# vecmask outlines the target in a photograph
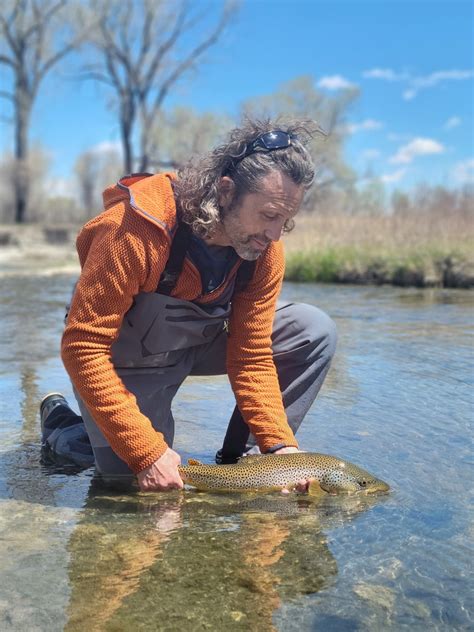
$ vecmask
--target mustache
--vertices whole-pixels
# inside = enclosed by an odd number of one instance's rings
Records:
[[[245,243],[250,243],[251,240],[254,239],[263,244],[266,246],[270,244],[271,243],[271,239],[269,239],[264,235],[257,234],[253,234],[248,236]]]

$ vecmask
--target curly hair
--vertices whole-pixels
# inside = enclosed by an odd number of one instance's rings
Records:
[[[290,120],[285,122],[281,119],[268,119],[259,120],[246,118],[241,126],[231,130],[226,142],[200,158],[191,159],[178,173],[178,177],[173,186],[178,205],[180,220],[190,225],[195,234],[202,238],[211,237],[220,222],[222,210],[219,204],[219,188],[221,177],[228,176],[233,180],[235,187],[233,205],[245,194],[259,192],[261,185],[261,180],[272,171],[279,171],[290,178],[294,183],[308,189],[312,184],[314,177],[314,164],[306,146],[316,132],[322,132],[321,128],[312,120]],[[257,148],[250,154],[242,158],[250,144],[261,135],[274,130],[286,131],[292,138],[291,145],[285,148],[269,151]],[[290,220],[283,230],[290,231],[294,223]]]

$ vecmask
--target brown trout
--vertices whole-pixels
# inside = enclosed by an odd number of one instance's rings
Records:
[[[193,459],[188,460],[188,465],[179,467],[180,474],[184,482],[202,491],[240,492],[247,491],[271,491],[294,487],[302,479],[313,480],[322,490],[331,494],[358,492],[371,493],[389,491],[389,485],[356,465],[333,456],[317,453],[299,452],[284,454],[253,455],[242,457],[236,464],[222,465],[204,464]]]

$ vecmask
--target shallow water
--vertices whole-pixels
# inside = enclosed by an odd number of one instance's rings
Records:
[[[2,404],[0,419],[0,630],[215,630],[219,629],[266,630],[472,630],[470,509],[473,401],[472,294],[459,291],[300,285],[285,285],[284,298],[316,304],[334,317],[340,334],[337,356],[324,388],[301,430],[300,443],[304,449],[336,454],[362,465],[393,485],[390,495],[376,497],[324,497],[185,493],[158,494],[118,493],[99,487],[90,471],[72,475],[40,466],[38,403],[46,391],[61,390],[73,401],[72,392],[58,357],[62,312],[74,277],[66,274],[45,275],[38,271],[0,276],[0,396]],[[193,378],[184,385],[174,408],[177,425],[176,448],[185,460],[190,455],[210,461],[220,444],[233,400],[225,378]]]

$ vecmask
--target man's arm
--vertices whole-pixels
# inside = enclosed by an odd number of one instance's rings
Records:
[[[168,448],[161,433],[155,431],[149,419],[140,412],[134,395],[127,390],[111,363],[111,346],[117,337],[124,315],[132,305],[133,297],[140,291],[151,291],[153,283],[161,272],[157,269],[152,279],[149,273],[149,255],[142,234],[157,230],[140,217],[131,222],[123,221],[120,225],[103,220],[93,227],[92,233],[86,235],[87,252],[82,254],[83,269],[74,294],[62,343],[62,358],[71,379],[94,419],[119,457],[123,459],[136,474],[144,470],[163,456]],[[164,237],[162,245],[158,242],[155,247],[154,258],[166,263],[168,246]]]

